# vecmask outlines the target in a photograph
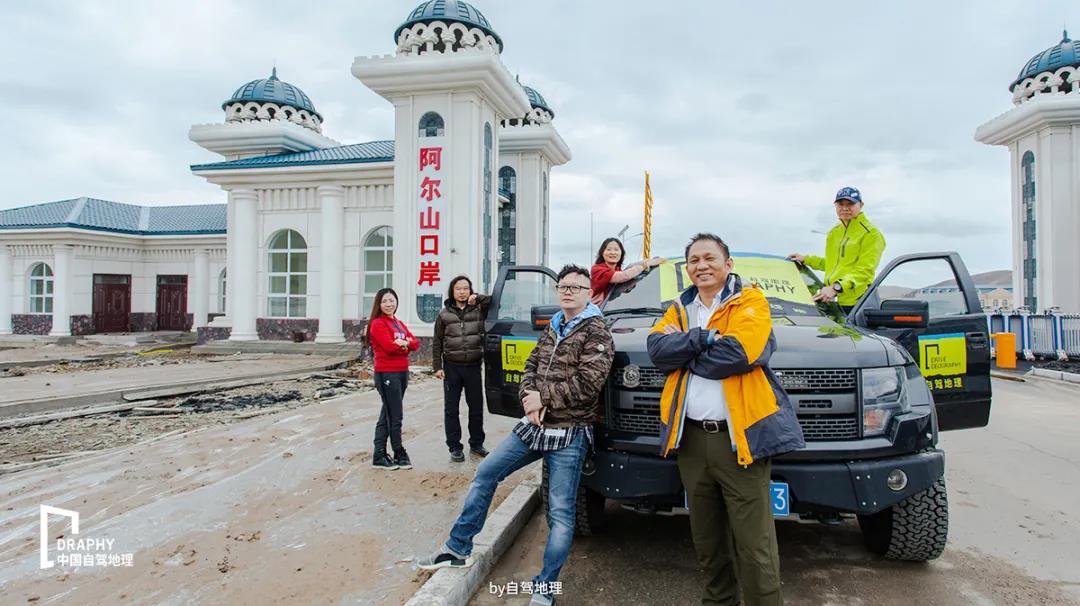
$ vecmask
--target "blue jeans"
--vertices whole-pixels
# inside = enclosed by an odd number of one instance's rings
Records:
[[[571,548],[576,516],[576,499],[582,465],[587,449],[587,442],[584,432],[579,432],[571,444],[563,449],[545,452],[533,451],[515,434],[508,435],[480,465],[466,497],[464,506],[451,531],[446,547],[457,555],[465,557],[472,553],[474,536],[481,531],[498,483],[520,468],[542,458],[548,467],[549,485],[549,534],[543,558],[543,570],[534,579],[534,583],[551,583],[557,580]]]

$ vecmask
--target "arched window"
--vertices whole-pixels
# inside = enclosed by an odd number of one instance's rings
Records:
[[[430,137],[443,136],[445,132],[444,122],[441,116],[435,112],[427,112],[421,118],[419,122],[419,137]]]
[[[1022,239],[1023,243],[1022,258],[1023,305],[1027,307],[1033,313],[1037,313],[1037,295],[1036,278],[1037,274],[1036,253],[1036,189],[1034,164],[1036,159],[1031,151],[1027,151],[1022,157]]]
[[[49,265],[40,262],[32,265],[29,275],[29,305],[30,313],[40,313],[47,314],[53,312],[53,273]]]
[[[493,155],[493,136],[490,123],[485,123],[484,130],[484,139],[483,180],[484,194],[483,201],[484,205],[483,224],[483,276],[484,292],[488,290],[491,283],[491,268],[492,207]]]
[[[306,317],[307,263],[307,246],[302,236],[294,230],[281,230],[271,238],[269,249],[269,261],[268,316],[273,317]]]
[[[364,291],[362,313],[367,315],[373,306],[375,294],[382,288],[392,287],[393,247],[392,229],[388,226],[381,226],[372,231],[364,242]]]
[[[226,313],[226,298],[227,276],[227,269],[222,269],[218,278],[218,287],[219,295],[218,293],[219,311],[222,313]]]
[[[516,261],[516,173],[512,167],[506,166],[499,169],[499,192],[501,196],[507,196],[508,202],[500,205],[499,213],[498,250],[498,263],[499,267],[514,265]]]

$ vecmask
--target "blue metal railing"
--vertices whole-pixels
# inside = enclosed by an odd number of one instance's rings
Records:
[[[1059,359],[1080,358],[1080,315],[1055,313],[1031,314],[1020,312],[987,314],[987,326],[990,333],[1011,332],[1016,336],[1017,353],[1030,360],[1036,357],[1051,357]]]

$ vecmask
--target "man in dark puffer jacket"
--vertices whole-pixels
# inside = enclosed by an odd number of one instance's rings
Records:
[[[434,329],[432,362],[436,377],[444,381],[444,430],[452,462],[464,462],[459,415],[461,393],[464,388],[468,411],[469,447],[473,454],[483,457],[489,453],[483,446],[485,438],[483,426],[483,388],[481,366],[484,354],[484,323],[491,297],[474,293],[471,281],[464,275],[451,279],[445,304],[436,319]]]

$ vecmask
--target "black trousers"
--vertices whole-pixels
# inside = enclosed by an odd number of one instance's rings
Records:
[[[469,448],[477,448],[483,446],[485,438],[483,426],[483,389],[481,365],[459,365],[445,362],[443,369],[445,374],[444,383],[444,426],[446,437],[446,443],[450,451],[462,450],[461,438],[462,432],[459,416],[461,394],[464,389],[468,410]]]
[[[374,372],[374,382],[382,401],[380,416],[375,428],[374,449],[374,457],[386,454],[386,447],[388,438],[395,454],[404,453],[401,434],[403,419],[403,397],[407,387],[409,372]]]

